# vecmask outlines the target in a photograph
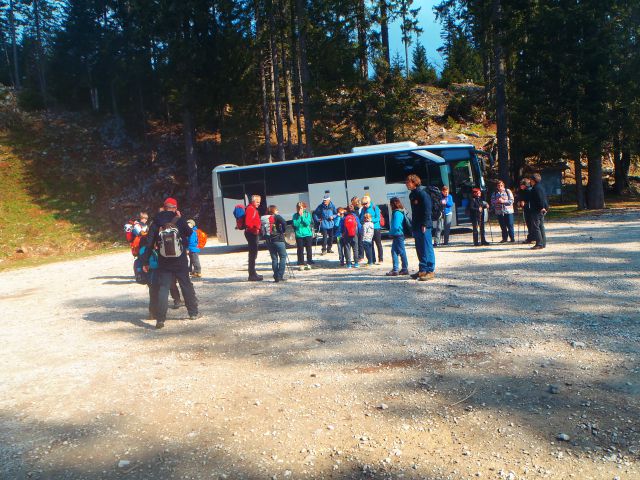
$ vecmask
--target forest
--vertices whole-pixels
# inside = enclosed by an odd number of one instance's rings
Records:
[[[527,165],[550,166],[571,163],[575,168],[577,206],[593,209],[604,207],[603,158],[612,158],[615,166],[613,191],[621,195],[629,190],[629,169],[640,151],[640,0],[552,0],[507,2],[503,0],[444,0],[433,9],[442,26],[444,67],[438,75],[421,42],[422,28],[417,19],[419,9],[412,0],[164,0],[1,0],[0,26],[3,54],[0,64],[0,82],[16,89],[21,107],[33,111],[80,111],[117,119],[128,136],[143,138],[155,121],[180,126],[185,156],[174,159],[185,175],[189,199],[195,199],[212,166],[196,145],[204,135],[214,144],[216,159],[231,158],[242,164],[276,161],[347,150],[356,145],[407,140],[403,126],[415,121],[418,114],[410,92],[415,85],[442,85],[469,81],[483,86],[488,120],[496,123],[498,176],[513,185]],[[403,54],[390,55],[389,23],[400,22]]]

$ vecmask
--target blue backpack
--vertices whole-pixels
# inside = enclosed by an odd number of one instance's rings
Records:
[[[134,261],[133,267],[135,279],[136,283],[144,285],[150,285],[151,283],[152,274],[151,270],[154,270],[158,268],[158,255],[156,250],[153,250],[151,255],[149,258],[149,272],[144,272],[141,257],[147,247],[143,246],[140,250],[139,255]]]
[[[246,228],[245,219],[245,205],[239,204],[234,207],[233,211],[233,215],[236,220],[236,229],[240,230],[244,230]]]

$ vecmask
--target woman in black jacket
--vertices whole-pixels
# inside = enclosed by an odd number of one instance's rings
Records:
[[[261,228],[271,256],[275,282],[285,281],[284,276],[286,265],[287,256],[286,245],[284,235],[286,228],[286,222],[284,218],[279,215],[278,208],[274,205],[268,206],[268,214],[261,217]]]

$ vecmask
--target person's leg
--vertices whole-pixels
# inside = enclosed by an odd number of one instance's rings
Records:
[[[304,247],[305,243],[304,238],[300,238],[296,237],[297,257],[297,265],[301,267],[304,263]]]
[[[433,222],[433,227],[434,227],[432,232],[433,240],[433,245],[438,245],[439,243],[440,235],[442,231],[443,227],[443,217],[441,216],[437,221]]]
[[[149,315],[150,319],[157,319],[158,301],[159,281],[158,276],[156,271],[150,271],[150,275],[151,281],[148,286],[149,290]]]
[[[245,237],[248,243],[248,271],[249,277],[257,277],[256,266],[256,262],[258,251],[258,236],[245,231]]]
[[[531,219],[532,233],[533,239],[535,242],[535,246],[542,246],[542,240],[543,242],[540,226],[540,222],[542,218],[542,215],[538,213],[534,213]]]
[[[271,263],[273,274],[274,279],[278,280],[278,252],[276,242],[268,242],[267,244],[271,259]]]
[[[451,214],[444,216],[444,230],[443,234],[444,238],[443,242],[446,246],[449,242],[450,232],[452,221],[452,214]]]
[[[525,209],[524,212],[525,221],[527,229],[527,233],[526,242],[530,243],[535,240],[533,232],[532,219],[531,211],[529,209]]]
[[[506,242],[507,240],[507,233],[505,221],[505,216],[503,215],[498,215],[497,213],[496,217],[501,231],[501,236],[502,242]]]
[[[308,237],[304,237],[304,243],[306,250],[306,255],[308,265],[313,263],[312,252],[312,248],[313,238],[314,237],[310,236]]]
[[[192,259],[193,273],[199,276],[201,273],[201,266],[199,258],[199,253],[197,252],[193,252],[191,253]]]
[[[168,306],[168,298],[169,290],[175,282],[175,278],[172,272],[162,271],[157,271],[158,284],[157,305],[156,313],[157,327],[161,328],[165,322]]]
[[[171,282],[171,283],[169,291],[174,303],[174,305],[179,305],[181,302],[181,297],[179,289],[175,279]]]
[[[433,247],[431,231],[428,228],[425,233],[425,245],[426,249],[425,253],[426,261],[426,271],[429,273],[435,271],[435,261],[436,263],[435,254]]]
[[[323,254],[327,251],[328,237],[328,231],[324,229],[321,229],[322,237],[323,235],[322,242],[322,246],[321,253]]]
[[[475,246],[476,246],[480,245],[479,240],[479,222],[477,218],[476,217],[472,217],[473,238],[473,242]]]
[[[338,237],[337,240],[337,246],[339,257],[339,261],[341,265],[344,265],[344,246],[342,241],[342,237]]]
[[[368,264],[372,264],[374,263],[373,258],[373,246],[372,242],[369,242],[365,241],[364,243],[364,247],[367,260]]]
[[[327,230],[328,238],[328,244],[327,251],[330,253],[334,252],[333,251],[333,245],[334,241],[333,230],[331,229],[329,230]]]
[[[422,232],[422,229],[416,229],[418,230],[413,230],[413,234],[415,243],[416,253],[418,258],[419,264],[419,272],[426,272],[427,267],[426,254],[425,233]]]
[[[398,248],[399,252],[398,253],[400,257],[401,261],[402,267],[401,271],[406,272],[408,271],[408,262],[405,245],[405,239],[403,236],[399,236],[401,237],[398,237]]]
[[[480,217],[479,221],[481,244],[488,244],[485,233],[485,221],[483,213]]]
[[[514,221],[514,214],[508,214],[504,216],[506,217],[507,233],[511,242],[515,242]]]
[[[358,256],[360,260],[363,260],[365,255],[364,246],[364,241],[363,237],[364,233],[363,234],[362,228],[358,235]]]
[[[381,229],[377,229],[375,230],[374,231],[374,242],[376,246],[377,250],[377,258],[380,263],[382,263],[384,257],[383,252],[383,248],[381,240]],[[375,263],[375,258],[374,261]]]
[[[190,317],[197,316],[198,314],[198,304],[197,299],[193,285],[189,276],[188,270],[183,271],[175,272],[175,277],[179,284],[183,294],[185,303],[188,313]]]
[[[399,271],[399,237],[394,236],[392,240],[391,252],[392,260],[392,270],[395,271]]]
[[[278,269],[277,274],[279,279],[283,280],[286,269],[286,265],[287,253],[286,246],[285,242],[275,242],[275,246],[278,258]]]
[[[544,221],[544,215],[541,215],[540,221],[539,225],[542,242],[542,246],[546,248],[546,231]]]
[[[353,239],[342,237],[342,239],[344,247],[344,257],[347,268],[351,266],[351,251],[353,247]]]

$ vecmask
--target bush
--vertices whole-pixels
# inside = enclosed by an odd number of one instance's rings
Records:
[[[473,120],[477,113],[475,102],[467,95],[462,95],[458,96],[454,96],[450,101],[445,110],[445,115],[460,120]]]
[[[18,93],[18,105],[20,109],[27,111],[34,111],[43,110],[45,106],[44,100],[39,92],[35,90],[29,88],[25,88]]]

